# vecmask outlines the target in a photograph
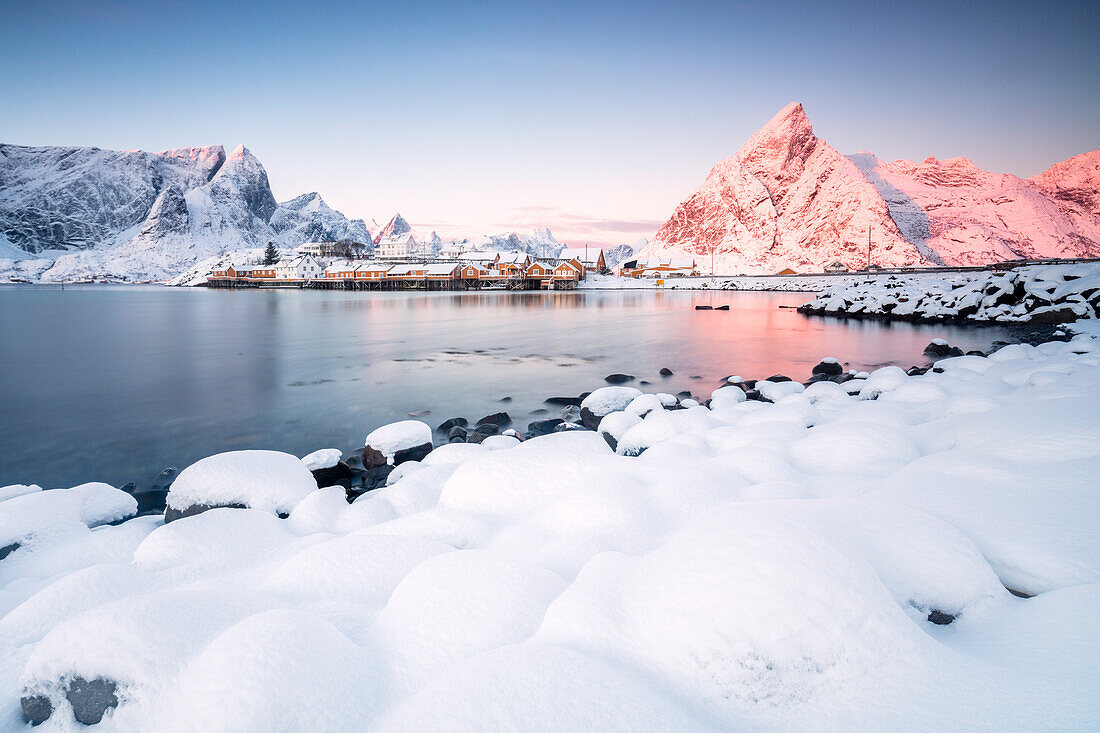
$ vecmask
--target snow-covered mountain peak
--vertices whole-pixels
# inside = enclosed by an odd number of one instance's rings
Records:
[[[743,162],[751,166],[751,162],[789,163],[793,161],[804,161],[811,153],[817,140],[808,117],[800,103],[792,102],[781,110],[746,142],[738,152],[737,157]]]
[[[331,209],[317,192],[310,192],[298,196],[288,201],[281,203],[280,207],[302,212],[312,212],[331,211]]]

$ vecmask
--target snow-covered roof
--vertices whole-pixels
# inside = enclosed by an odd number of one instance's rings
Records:
[[[454,272],[459,266],[459,265],[455,263],[445,264],[430,264],[422,267],[426,275],[448,275]]]
[[[407,233],[396,235],[391,235],[381,238],[378,243],[379,246],[383,246],[388,244],[392,245],[403,244],[412,244],[416,243],[416,240],[412,233]]]
[[[369,263],[361,263],[355,266],[355,272],[387,272],[391,266],[384,263],[371,262]]]
[[[602,251],[602,248],[596,247],[573,247],[562,249],[558,256],[558,260],[564,260],[575,259],[586,265],[593,265],[597,263],[598,258]]]
[[[339,262],[331,265],[324,270],[325,273],[332,273],[334,274],[342,272],[349,272],[355,270],[355,265],[350,262]]]
[[[521,252],[510,252],[512,253],[501,254],[498,264],[517,264],[526,263],[531,259],[529,254]]]
[[[495,260],[504,253],[490,250],[482,250],[480,251],[466,252],[459,255],[458,259],[465,261],[474,261],[479,262]]]
[[[580,271],[576,264],[574,262],[572,258],[563,262],[559,262],[556,266],[555,269],[562,267],[567,267],[575,271]]]
[[[393,276],[404,276],[426,269],[425,265],[396,264],[389,267],[386,274]]]
[[[695,266],[694,259],[687,257],[655,257],[653,258],[641,259],[637,260],[637,267],[646,269],[663,267],[677,269],[690,269]]]

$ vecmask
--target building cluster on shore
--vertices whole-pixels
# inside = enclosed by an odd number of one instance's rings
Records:
[[[527,253],[484,250],[442,254],[435,258],[413,257],[407,240],[403,249],[393,242],[377,249],[379,257],[372,259],[336,259],[323,243],[311,243],[298,248],[296,253],[273,264],[249,265],[228,264],[215,269],[207,279],[208,287],[305,287],[327,289],[424,290],[456,290],[490,288],[521,290],[540,289],[571,290],[589,274],[612,274],[601,248],[565,248],[555,257],[535,257]],[[631,277],[659,278],[698,275],[694,260],[687,258],[632,259],[615,269],[615,274]]]

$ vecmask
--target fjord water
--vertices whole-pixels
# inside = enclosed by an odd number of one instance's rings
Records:
[[[204,456],[226,450],[264,448],[303,454],[323,447],[354,448],[373,427],[430,409],[421,419],[434,426],[454,415],[476,419],[504,409],[523,430],[529,421],[557,416],[559,408],[542,403],[547,396],[578,394],[604,385],[603,377],[615,371],[653,382],[650,391],[690,391],[704,399],[729,373],[759,379],[779,372],[804,381],[819,358],[833,355],[855,369],[928,363],[921,350],[933,337],[943,337],[965,349],[985,349],[1008,334],[1004,329],[807,318],[788,308],[811,298],[797,293],[595,291],[564,293],[380,293],[237,291],[128,286],[4,286],[0,288],[0,485],[19,482],[59,488],[89,481],[148,483],[165,466],[183,467]],[[696,304],[731,305],[731,311],[695,311]],[[659,377],[662,366],[674,370],[674,377]]]

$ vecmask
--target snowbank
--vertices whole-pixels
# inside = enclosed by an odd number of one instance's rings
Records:
[[[227,505],[167,525],[158,517],[135,517],[131,496],[97,483],[53,492],[25,486],[0,488],[0,544],[19,544],[0,560],[0,729],[18,729],[33,714],[53,729],[77,729],[77,718],[102,716],[102,730],[265,730],[275,728],[669,730],[1079,730],[1100,727],[1095,681],[1100,674],[1100,500],[1100,337],[1085,332],[1070,340],[939,360],[927,373],[910,375],[890,366],[854,379],[724,386],[703,407],[613,386],[594,391],[584,402],[600,428],[443,446],[388,470],[387,479],[349,504],[341,486],[318,488],[302,458],[266,451],[220,454],[186,468],[172,486],[169,505]],[[373,432],[366,442],[389,457],[431,441],[428,426],[408,420]],[[321,450],[309,463],[328,464],[335,456]]]

